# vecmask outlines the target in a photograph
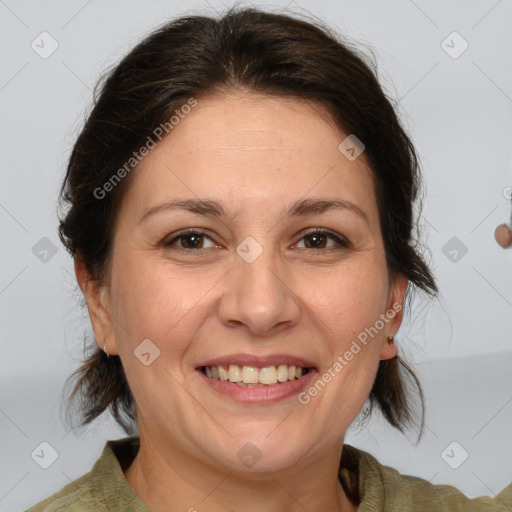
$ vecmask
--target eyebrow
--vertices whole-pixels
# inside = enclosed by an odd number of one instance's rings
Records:
[[[346,200],[337,198],[333,199],[320,199],[308,199],[298,200],[282,212],[282,216],[291,217],[289,216],[302,217],[313,214],[320,214],[330,210],[344,210],[352,212],[361,218],[370,226],[368,217],[365,211],[356,204]],[[143,213],[138,223],[159,212],[180,209],[208,217],[228,217],[227,211],[222,204],[217,201],[208,199],[178,199],[148,208]]]

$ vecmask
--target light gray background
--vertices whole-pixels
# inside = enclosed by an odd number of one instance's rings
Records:
[[[392,98],[399,101],[400,113],[422,159],[427,191],[422,220],[423,242],[442,293],[438,301],[415,300],[413,312],[397,334],[397,344],[422,377],[427,397],[426,436],[418,446],[413,446],[414,432],[404,437],[384,424],[377,414],[362,432],[351,431],[345,441],[368,451],[384,463],[439,484],[453,484],[469,496],[494,495],[512,480],[512,251],[500,249],[492,238],[495,226],[510,219],[512,124],[512,4],[511,0],[451,1],[329,1],[251,3],[315,14],[348,37],[373,48],[377,56],[381,82]],[[171,17],[186,13],[212,13],[229,5],[218,1],[189,3],[186,10],[177,1],[28,1],[0,0],[1,58],[0,80],[1,150],[0,225],[3,239],[0,272],[1,355],[0,424],[2,439],[0,450],[0,512],[23,510],[91,469],[106,440],[125,436],[107,417],[83,432],[69,432],[60,420],[59,403],[63,381],[78,364],[88,319],[80,309],[71,260],[58,241],[55,202],[69,152],[91,102],[91,91],[102,70],[114,63],[153,28]],[[44,440],[58,452],[58,459],[47,469],[40,468],[30,455]],[[46,30],[58,44],[57,50],[45,60],[31,48]],[[32,249],[45,236],[57,247],[57,252],[44,263]],[[457,442],[451,458],[452,465],[467,452],[469,458],[455,470],[441,454],[453,441]],[[453,242],[468,249],[466,254],[449,255]],[[470,45],[456,58],[464,44],[455,31]]]

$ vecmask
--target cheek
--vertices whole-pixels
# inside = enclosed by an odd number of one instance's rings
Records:
[[[116,330],[121,337],[121,343],[133,348],[147,338],[153,341],[160,349],[163,355],[172,352],[174,357],[185,350],[190,343],[209,306],[209,293],[220,278],[213,272],[203,272],[199,275],[197,270],[177,268],[161,261],[156,264],[148,255],[138,258],[121,258],[116,262],[117,266],[112,280],[114,294],[117,298],[114,308],[114,313],[121,327]]]
[[[388,292],[387,283],[387,275],[384,267],[380,272],[378,262],[366,262],[362,259],[358,261],[354,260],[336,269],[332,269],[322,274],[317,273],[314,280],[309,279],[309,283],[314,282],[314,286],[308,285],[306,280],[301,286],[303,299],[314,313],[314,317],[320,318],[331,331],[329,338],[335,337],[339,345],[338,349],[343,349],[343,343],[356,337],[367,328],[374,325],[380,314],[384,312]]]
[[[382,333],[375,335],[372,329],[384,311],[387,294],[387,284],[385,268],[381,273],[377,264],[361,260],[339,268],[336,272],[315,281],[317,285],[307,294],[311,313],[311,320],[316,323],[316,328],[324,333],[324,341],[329,357],[318,378],[324,382],[328,381],[323,389],[321,382],[316,386],[320,390],[317,405],[321,409],[325,408],[325,414],[332,419],[334,424],[340,424],[348,418],[353,418],[360,410],[369,394],[374,381],[380,358],[380,344]]]

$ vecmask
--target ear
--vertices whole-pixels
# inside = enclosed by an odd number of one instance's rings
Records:
[[[388,336],[394,336],[399,329],[403,318],[403,305],[408,283],[408,279],[400,273],[395,279],[391,289],[386,307],[385,314],[387,321],[383,330],[383,336],[380,357],[381,360],[394,358],[398,352],[395,344],[388,341]]]
[[[113,355],[118,355],[117,348],[110,309],[110,296],[108,286],[97,279],[93,279],[88,270],[81,256],[77,253],[74,258],[74,265],[77,281],[87,302],[88,310],[92,326],[96,343],[101,350],[105,348],[108,354]]]

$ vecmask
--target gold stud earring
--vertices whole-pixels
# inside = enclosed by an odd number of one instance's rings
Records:
[[[392,336],[388,336],[388,338],[387,338],[389,343],[394,343],[394,337]]]

